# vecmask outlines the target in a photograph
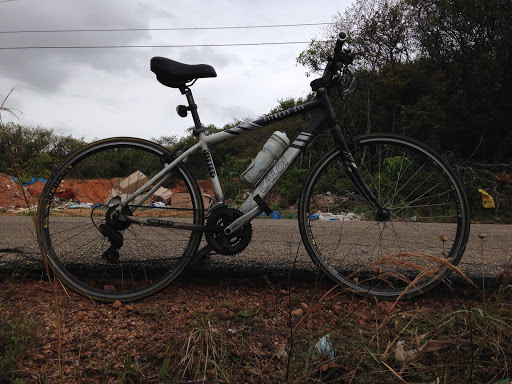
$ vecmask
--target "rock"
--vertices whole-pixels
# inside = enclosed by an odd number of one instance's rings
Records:
[[[395,307],[395,303],[393,302],[386,301],[382,301],[378,303],[379,309],[380,309],[382,313],[387,314]]]
[[[114,291],[117,289],[112,285],[105,285],[103,288],[104,290],[109,291]]]

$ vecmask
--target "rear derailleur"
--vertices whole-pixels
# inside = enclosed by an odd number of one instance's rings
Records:
[[[119,220],[117,212],[115,212],[117,205],[114,205],[109,207],[105,216],[106,220],[104,224],[101,224],[97,227],[101,234],[106,237],[111,245],[110,247],[103,252],[102,257],[103,259],[112,264],[116,264],[120,257],[119,250],[123,245],[123,236],[121,232],[130,226],[130,222],[123,221]],[[123,210],[123,215],[130,215],[132,214],[129,208],[125,207]]]

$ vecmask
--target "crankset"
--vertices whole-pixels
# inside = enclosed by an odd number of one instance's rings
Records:
[[[213,249],[216,252],[225,255],[234,255],[239,253],[245,249],[250,242],[252,235],[252,227],[250,223],[245,225],[237,231],[228,235],[224,234],[224,229],[237,219],[244,214],[238,210],[224,206],[221,206],[214,209],[208,216],[206,225],[205,236],[208,243]]]

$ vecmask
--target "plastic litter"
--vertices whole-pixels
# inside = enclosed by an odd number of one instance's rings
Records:
[[[276,211],[274,211],[273,213],[272,211],[271,218],[274,219],[282,219],[283,217],[283,215]]]
[[[493,197],[486,192],[486,191],[482,189],[478,189],[478,190],[482,195],[482,204],[484,208],[495,208],[495,203]]]
[[[34,177],[29,181],[25,183],[21,184],[24,186],[30,185],[35,183],[37,181],[44,182],[42,183],[47,183],[47,180],[42,178]],[[18,178],[14,177],[13,176],[13,180],[17,183],[18,182]]]
[[[405,341],[401,340],[397,342],[395,353],[395,360],[399,363],[403,363],[408,359],[412,359],[418,351],[414,350],[405,350],[404,345],[405,347]]]
[[[331,213],[317,212],[318,218],[319,220],[330,221],[335,221],[354,220],[358,220],[359,216],[356,214],[352,212],[336,214]]]
[[[81,203],[73,205],[72,205],[66,208],[74,209],[81,208],[92,208],[93,206],[93,204],[91,203]]]
[[[330,334],[328,334],[320,338],[317,342],[312,349],[313,354],[317,355],[317,356],[326,360],[334,358],[334,350],[331,343],[330,338]]]

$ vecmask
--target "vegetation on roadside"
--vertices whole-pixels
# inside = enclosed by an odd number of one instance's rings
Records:
[[[183,383],[189,381],[228,383],[452,383],[509,383],[512,376],[512,279],[484,292],[471,288],[439,288],[420,298],[401,302],[381,302],[354,296],[347,292],[323,283],[295,283],[291,286],[285,281],[267,277],[263,279],[235,281],[222,279],[215,282],[189,278],[186,283],[174,284],[162,293],[142,302],[115,307],[105,304],[96,304],[70,293],[62,303],[64,376],[67,383]],[[46,284],[11,280],[10,286],[20,285],[7,296],[0,292],[0,313],[1,383],[58,382],[55,335],[42,326],[42,322],[50,323],[52,294],[45,289]],[[19,297],[35,289],[41,292],[37,296],[21,301]],[[329,343],[325,343],[325,335],[329,335]]]
[[[29,127],[7,122],[3,127],[9,139],[11,150],[13,154],[23,182],[28,181],[35,177],[46,179],[50,176],[53,170],[67,155],[85,145],[87,143],[82,139],[77,139],[70,136],[62,136],[55,133],[52,129],[48,129],[41,127]],[[6,149],[5,136],[3,136],[1,141],[0,152],[0,172],[5,174],[14,175],[14,171],[7,155]]]
[[[26,382],[19,376],[23,376],[23,372],[17,372],[21,365],[23,360],[30,359],[33,355],[41,346],[42,338],[38,335],[38,331],[40,324],[34,316],[20,317],[18,313],[12,312],[7,308],[0,307],[0,324],[0,383],[11,383],[20,384]]]

